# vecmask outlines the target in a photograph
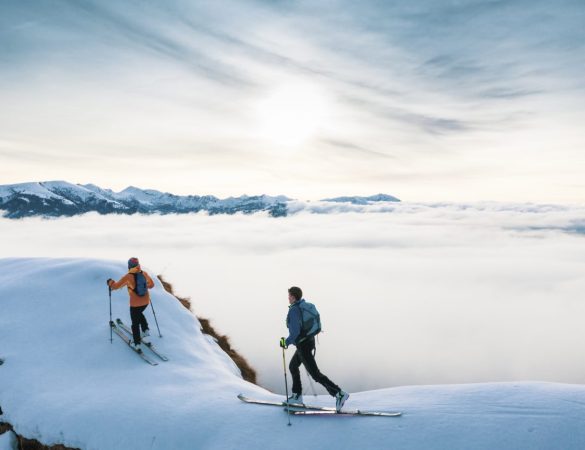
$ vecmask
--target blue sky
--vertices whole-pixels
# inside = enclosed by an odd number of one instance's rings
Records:
[[[585,4],[580,1],[343,1],[164,1],[80,1],[4,1],[0,10],[0,183],[60,179],[120,189],[130,184],[180,193],[228,195],[263,193],[315,198],[333,195],[384,192],[409,200],[459,200],[582,201],[585,190],[585,77]]]

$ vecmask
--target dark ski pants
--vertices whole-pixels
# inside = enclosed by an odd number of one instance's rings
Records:
[[[130,307],[130,314],[132,323],[132,327],[133,339],[135,344],[139,344],[141,342],[140,331],[141,328],[143,332],[149,329],[147,321],[143,313],[148,305],[137,307]]]
[[[297,345],[297,349],[290,362],[289,367],[293,379],[292,392],[295,394],[302,394],[302,388],[300,370],[301,363],[303,364],[312,378],[317,382],[324,386],[327,391],[330,395],[335,396],[341,389],[327,377],[320,372],[314,357],[315,343],[314,337]]]

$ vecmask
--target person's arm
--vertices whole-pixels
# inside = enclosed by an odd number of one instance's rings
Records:
[[[152,289],[154,286],[155,285],[153,280],[152,279],[148,274],[149,273],[143,272],[144,275],[146,279],[147,283],[147,287],[148,289]]]
[[[302,324],[302,320],[300,311],[299,307],[293,307],[289,309],[289,315],[287,323],[289,331],[289,335],[285,342],[287,346],[295,344],[301,332]]]
[[[129,279],[130,275],[131,274],[126,274],[118,281],[117,282],[113,280],[110,281],[109,285],[112,290],[115,290],[119,289],[124,286],[128,286],[130,281]]]

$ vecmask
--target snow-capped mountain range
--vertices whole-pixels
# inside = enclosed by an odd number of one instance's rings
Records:
[[[214,196],[203,196],[193,195],[181,196],[148,189],[141,189],[131,186],[118,193],[92,184],[74,184],[63,181],[50,181],[0,185],[0,210],[6,218],[19,218],[37,216],[49,217],[72,216],[92,212],[103,214],[132,214],[136,213],[147,214],[179,214],[205,211],[211,214],[232,214],[240,212],[247,214],[264,211],[275,217],[287,216],[288,212],[288,203],[293,200],[285,196],[269,196],[265,195],[232,197],[224,199],[220,199]],[[399,201],[397,198],[382,194],[370,197],[341,197],[323,200],[333,202],[342,202],[362,205],[382,201]]]

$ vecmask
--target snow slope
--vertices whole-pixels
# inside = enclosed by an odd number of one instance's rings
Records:
[[[0,450],[15,450],[19,447],[17,447],[18,443],[15,434],[10,431],[0,435]]]
[[[286,415],[279,408],[243,404],[235,397],[240,392],[252,397],[275,400],[279,397],[242,380],[235,366],[211,339],[201,333],[198,321],[157,283],[152,296],[164,338],[153,337],[155,343],[171,360],[154,367],[147,365],[114,335],[112,344],[109,338],[109,308],[105,280],[109,277],[117,278],[125,272],[125,263],[83,259],[0,259],[0,353],[8,359],[0,369],[0,403],[4,411],[3,420],[13,424],[18,433],[48,444],[59,443],[88,450],[143,449],[364,449],[368,448],[417,449],[585,449],[585,387],[545,383],[502,383],[469,385],[404,387],[352,394],[348,408],[403,410],[402,418],[293,417],[293,427],[286,427]],[[128,321],[127,294],[119,290],[113,294],[113,315]],[[331,397],[306,397],[311,403],[331,405]],[[279,348],[275,348],[275,364],[281,364]],[[150,311],[147,316],[152,330],[156,329]]]

